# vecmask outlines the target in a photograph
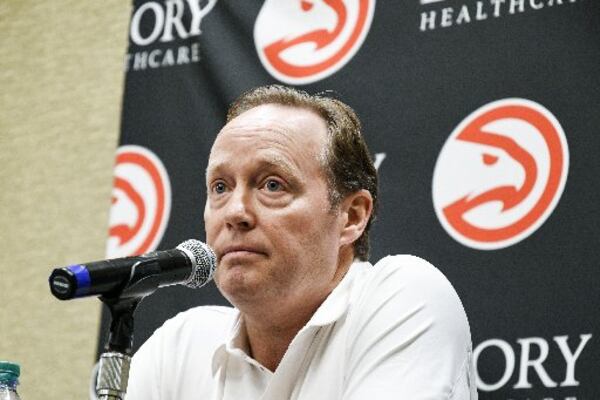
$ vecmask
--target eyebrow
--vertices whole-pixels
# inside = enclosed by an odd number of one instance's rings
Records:
[[[274,155],[270,155],[258,160],[259,168],[269,168],[269,167],[283,170],[287,174],[295,177],[299,175],[298,168],[292,163],[288,162],[284,157]]]
[[[257,169],[261,170],[271,168],[281,170],[292,179],[296,181],[302,181],[298,168],[283,157],[269,154],[271,155],[261,155],[260,158],[257,158],[255,164]],[[210,175],[219,174],[219,172],[226,168],[227,163],[223,162],[218,162],[213,164],[209,164],[206,169],[206,179]]]

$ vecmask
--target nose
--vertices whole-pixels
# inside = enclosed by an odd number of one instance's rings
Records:
[[[233,230],[250,230],[254,228],[256,221],[256,216],[254,212],[252,197],[250,191],[238,186],[231,194],[227,202],[225,209],[224,221],[228,229]]]

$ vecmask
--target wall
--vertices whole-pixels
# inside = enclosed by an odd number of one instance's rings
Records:
[[[131,10],[129,2],[120,0],[96,2],[66,0],[47,2],[14,0],[0,2],[0,345],[0,359],[17,360],[22,366],[21,394],[24,399],[44,399],[87,398],[89,375],[95,356],[100,306],[95,298],[63,303],[50,296],[47,279],[52,267],[102,258],[105,250],[114,153],[118,137],[123,81],[122,64],[127,42],[127,25]]]

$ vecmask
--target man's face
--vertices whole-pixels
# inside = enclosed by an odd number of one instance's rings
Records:
[[[339,213],[332,211],[328,198],[328,186],[321,162],[321,157],[326,142],[327,128],[324,120],[314,112],[305,109],[279,105],[267,104],[252,109],[240,115],[225,126],[219,134],[212,148],[207,169],[207,199],[204,216],[208,244],[214,248],[218,259],[215,281],[223,294],[233,304],[241,308],[277,300],[272,306],[277,307],[304,302],[322,301],[336,284],[341,229],[344,223]]]

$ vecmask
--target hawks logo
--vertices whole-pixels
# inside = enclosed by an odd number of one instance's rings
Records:
[[[433,178],[433,201],[436,213],[445,230],[455,239],[466,246],[484,250],[491,250],[506,247],[521,241],[539,228],[552,212],[560,199],[567,179],[569,157],[566,139],[559,122],[547,109],[532,101],[521,99],[504,99],[481,107],[461,122],[447,140],[437,160]]]
[[[288,84],[308,84],[322,79],[336,72],[351,59],[361,46],[370,28],[376,0],[266,0],[256,20],[254,31],[255,46],[262,64],[273,77]]]
[[[107,258],[122,257],[142,254],[154,250],[161,240],[170,214],[171,198],[171,190],[168,175],[160,159],[153,153],[144,147],[132,145],[120,146],[117,152],[114,173],[115,174],[110,215],[109,239],[107,245]]]

